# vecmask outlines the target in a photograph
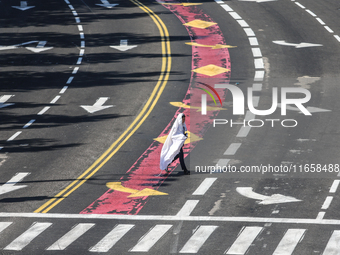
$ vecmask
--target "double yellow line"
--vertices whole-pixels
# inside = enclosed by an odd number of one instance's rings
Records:
[[[171,68],[171,54],[169,33],[165,25],[162,21],[153,11],[136,0],[130,0],[150,16],[159,29],[161,39],[162,61],[161,73],[157,83],[144,107],[133,122],[121,136],[81,175],[53,198],[34,211],[36,213],[46,213],[57,205],[83,184],[98,171],[99,171],[104,164],[114,156],[117,152],[136,131],[143,123],[154,108],[160,97],[168,81]]]

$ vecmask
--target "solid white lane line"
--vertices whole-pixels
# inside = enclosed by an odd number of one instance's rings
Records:
[[[235,155],[238,149],[240,148],[241,144],[242,143],[234,143],[230,144],[228,148],[224,153],[223,155]]]
[[[217,166],[219,166],[223,168],[225,166],[227,166],[230,160],[231,159],[219,159],[216,165]]]
[[[17,132],[8,139],[7,141],[11,141],[15,139],[17,137],[23,132],[21,131],[19,131]]]
[[[318,220],[322,220],[324,218],[325,214],[325,212],[319,212],[316,218]]]
[[[78,72],[79,68],[80,67],[75,67],[72,73],[72,74],[76,74]]]
[[[325,24],[320,18],[316,18],[316,19],[321,25],[325,25]]]
[[[255,35],[254,31],[250,28],[244,28],[244,30],[247,36],[250,37],[254,37]]]
[[[93,247],[88,251],[93,252],[108,252],[124,235],[136,225],[130,224],[119,224],[101,240]]]
[[[301,4],[297,2],[294,3],[300,7],[300,8],[305,9],[305,8],[306,7]]]
[[[51,108],[47,106],[48,107],[44,107],[37,115],[42,115]]]
[[[205,178],[198,188],[191,194],[194,195],[204,195],[207,191],[213,184],[217,179],[218,178]]]
[[[65,93],[65,92],[68,88],[68,86],[64,86],[60,92],[58,93],[62,94]]]
[[[66,83],[66,84],[70,84],[74,78],[72,75],[70,78],[69,76],[69,78]]]
[[[262,58],[255,58],[254,61],[255,69],[264,69],[264,63]]]
[[[50,226],[53,224],[51,223],[43,223],[35,222],[31,227],[13,241],[3,249],[6,250],[14,250],[19,251],[23,249],[25,247],[34,239],[44,231]]]
[[[139,241],[130,251],[131,252],[148,252],[157,241],[161,239],[166,232],[173,226],[171,225],[157,225],[151,229],[150,230],[146,235],[142,237]]]
[[[313,11],[307,10],[305,11],[307,12],[314,17],[318,16],[312,12]]]
[[[96,224],[90,223],[79,223],[71,230],[53,244],[46,250],[63,250],[67,248],[67,247],[81,236],[86,233],[89,229],[93,227]]]
[[[218,226],[200,226],[190,239],[187,242],[184,246],[179,252],[180,253],[197,253],[202,246],[203,246],[206,241],[215,230],[216,228],[217,230]]]
[[[260,48],[252,48],[252,51],[254,58],[258,57],[262,57],[262,54]]]
[[[244,227],[246,228],[242,229],[240,234],[238,237],[229,249],[225,254],[234,254],[232,255],[238,254],[242,255],[246,253],[252,243],[258,235],[262,230],[264,228],[260,227]]]
[[[258,46],[258,44],[259,46],[258,41],[256,37],[249,37],[248,40],[249,38],[249,42],[251,46]]]
[[[27,128],[28,127],[35,122],[35,119],[33,119],[29,121],[23,128]]]
[[[329,193],[335,193],[336,192],[340,182],[340,180],[334,180],[332,185],[329,191]]]
[[[200,200],[187,200],[186,202],[180,210],[176,215],[177,216],[189,216],[195,208],[199,201]]]
[[[272,255],[292,255],[295,248],[300,241],[304,234],[306,230],[307,229],[288,229],[284,236],[281,240],[279,244],[276,249]]]
[[[229,5],[225,4],[221,4],[222,9],[223,8],[228,12],[233,12],[233,10],[230,6],[229,8]]]
[[[249,27],[249,26],[246,21],[242,20],[237,20],[237,22],[238,22],[240,26],[244,28],[245,27]]]
[[[330,33],[334,33],[334,31],[327,26],[324,26],[325,29]]]
[[[333,196],[327,196],[321,208],[323,210],[327,210],[329,207],[333,199]]]
[[[57,96],[49,103],[52,104],[53,104],[57,102],[61,96],[57,95],[59,96]]]
[[[323,255],[338,255],[340,250],[340,230],[335,230],[332,235],[328,242],[324,251],[322,254]]]
[[[235,12],[229,12],[229,14],[236,20],[238,20],[243,19]]]

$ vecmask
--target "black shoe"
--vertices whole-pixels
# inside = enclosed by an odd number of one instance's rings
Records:
[[[184,175],[190,175],[190,171],[186,170],[184,170]]]

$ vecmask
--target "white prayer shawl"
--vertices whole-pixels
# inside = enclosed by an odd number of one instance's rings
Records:
[[[187,129],[185,123],[182,123],[182,119],[183,113],[180,113],[177,117],[165,142],[162,148],[161,154],[160,157],[160,168],[161,170],[165,170],[170,163],[172,162],[175,157],[180,151],[181,147],[183,146],[185,141],[188,137],[184,135],[184,132],[188,130]]]

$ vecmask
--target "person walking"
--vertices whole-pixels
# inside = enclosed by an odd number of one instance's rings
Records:
[[[182,148],[186,139],[188,138],[186,132],[187,130],[185,122],[185,115],[181,112],[177,117],[164,144],[161,151],[160,160],[160,169],[165,171],[169,174],[168,166],[175,160],[179,158],[182,170],[184,171],[184,174],[188,175],[191,173],[187,169],[184,160],[184,154]]]

